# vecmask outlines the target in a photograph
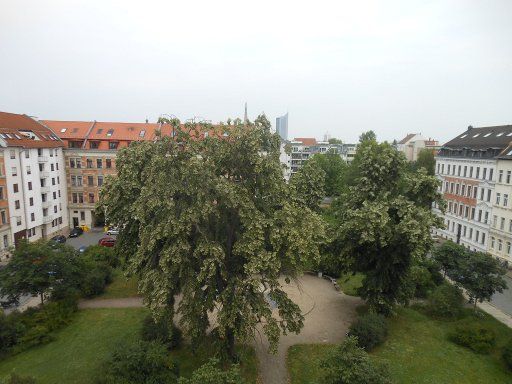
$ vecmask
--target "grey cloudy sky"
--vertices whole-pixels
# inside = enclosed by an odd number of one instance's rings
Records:
[[[355,141],[362,131],[374,129],[381,140],[399,139],[409,132],[419,132],[445,141],[471,125],[512,124],[512,0],[370,1],[225,1],[50,1],[0,0],[0,110],[34,115],[46,119],[130,121],[156,120],[161,113],[175,114],[182,119],[198,116],[215,121],[243,115],[243,104],[247,100],[251,119],[263,110],[274,124],[276,116],[289,111],[289,128],[291,136],[315,136],[320,139],[326,131],[346,141]]]

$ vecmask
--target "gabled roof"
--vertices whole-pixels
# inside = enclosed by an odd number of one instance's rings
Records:
[[[508,146],[511,141],[512,143],[512,125],[504,125],[502,126],[497,126],[474,128],[470,127],[464,132],[443,145],[444,148],[460,149],[464,148],[473,149],[483,149],[492,148],[503,149]]]
[[[397,143],[400,144],[405,144],[409,142],[413,137],[417,135],[417,134],[412,133],[414,134],[407,134],[407,136]]]
[[[30,117],[26,115],[17,114],[4,112],[0,112],[0,138],[6,142],[7,146],[12,146],[28,148],[52,148],[64,146],[63,142],[56,136],[52,130],[46,127]]]
[[[74,139],[79,140],[84,140],[89,130],[95,122],[91,121],[64,121],[46,120],[42,120],[41,123],[53,130],[61,139],[72,140]]]
[[[302,142],[305,145],[309,145],[309,146],[318,144],[315,138],[294,138],[294,141]]]
[[[87,139],[90,141],[99,140],[124,141],[153,140],[155,136],[155,132],[161,125],[157,123],[134,123],[112,122],[96,122]]]

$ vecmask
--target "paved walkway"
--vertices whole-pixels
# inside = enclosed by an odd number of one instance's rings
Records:
[[[102,308],[124,308],[143,307],[143,299],[139,297],[133,297],[129,298],[103,299],[98,299],[84,300],[79,303],[79,309]]]

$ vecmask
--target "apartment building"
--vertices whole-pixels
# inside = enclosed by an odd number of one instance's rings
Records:
[[[42,238],[48,238],[67,231],[68,223],[64,159],[62,149],[64,144],[51,130],[28,116],[10,113],[0,112],[0,145],[3,155],[3,176],[0,185],[4,199],[0,205],[0,221],[3,227],[8,224],[10,230],[1,230],[1,243],[3,247],[15,244],[22,239],[36,240]],[[7,204],[3,201],[7,198]]]
[[[492,236],[497,241],[497,235],[491,235],[491,228],[495,232],[494,224],[496,213],[496,199],[500,196],[498,203],[503,204],[503,195],[507,194],[507,201],[510,194],[503,191],[508,187],[499,185],[499,176],[498,159],[504,153],[512,139],[512,126],[501,126],[474,128],[470,126],[467,130],[442,146],[436,157],[436,174],[442,183],[441,190],[447,203],[447,209],[443,216],[438,207],[434,207],[434,211],[443,217],[446,228],[434,231],[439,235],[461,244],[474,251],[490,251],[492,244]],[[506,170],[503,166],[502,170],[506,180]],[[496,224],[500,225],[501,219],[496,218]],[[505,239],[501,237],[502,241],[506,245]]]
[[[419,152],[423,149],[429,149],[435,154],[440,148],[438,141],[430,138],[426,139],[419,133],[412,133],[409,134],[397,143],[396,147],[399,151],[403,152],[407,160],[412,162],[417,160]]]
[[[512,144],[509,145],[498,157],[496,167],[496,172],[495,193],[492,203],[492,216],[490,226],[490,243],[488,248],[488,252],[495,256],[510,262],[512,261],[512,167]]]
[[[352,161],[356,152],[357,145],[353,144],[332,144],[327,141],[318,141],[314,138],[295,138],[287,144],[291,147],[291,152],[289,162],[291,174],[296,173],[301,168],[303,164],[315,154],[320,153],[325,153],[329,152],[338,154],[344,160],[348,162]]]
[[[65,146],[64,150],[69,218],[71,226],[85,225],[90,227],[104,224],[106,214],[108,220],[108,212],[96,212],[95,208],[102,185],[108,176],[116,173],[116,156],[119,149],[127,147],[132,141],[156,140],[158,132],[164,135],[172,135],[172,130],[169,126],[152,123],[134,123],[83,121],[55,121],[45,120],[41,122],[53,130],[62,140]]]
[[[8,191],[4,162],[4,150],[0,148],[0,262],[4,261],[9,255],[8,250],[11,244],[12,236],[10,227],[8,197],[7,195]]]

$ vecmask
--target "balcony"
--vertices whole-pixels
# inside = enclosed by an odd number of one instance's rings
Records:
[[[45,208],[50,208],[52,204],[51,202],[47,200],[48,201],[43,201],[42,203],[42,207]]]
[[[43,218],[43,222],[44,224],[48,224],[52,222],[53,220],[53,216],[51,215],[47,215],[49,216],[44,216]]]
[[[50,175],[51,174],[47,171],[41,171],[40,173],[40,177],[43,178],[48,178]]]
[[[43,186],[40,189],[42,194],[43,193],[49,193],[50,191],[50,187],[48,186]]]
[[[45,163],[43,162],[48,162],[48,157],[44,156],[38,156],[38,162]]]

